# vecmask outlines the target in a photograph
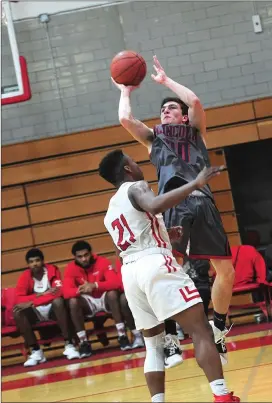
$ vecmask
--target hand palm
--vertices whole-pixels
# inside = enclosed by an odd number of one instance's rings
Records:
[[[158,83],[163,83],[165,81],[166,75],[164,71],[163,70],[159,70],[157,73],[157,74],[154,78],[154,80]]]
[[[153,57],[154,64],[153,66],[156,72],[156,75],[154,74],[151,75],[152,79],[156,82],[160,84],[163,84],[165,81],[167,77],[165,72],[163,68],[159,62],[156,56]]]

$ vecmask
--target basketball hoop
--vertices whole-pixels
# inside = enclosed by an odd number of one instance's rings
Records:
[[[10,3],[18,3],[18,1],[16,0],[2,0],[1,3],[1,25],[6,26],[8,25],[7,11],[6,10],[8,7],[8,12],[10,12]]]
[[[3,7],[3,2],[1,2],[1,25],[6,26],[7,26],[7,19],[4,6]]]

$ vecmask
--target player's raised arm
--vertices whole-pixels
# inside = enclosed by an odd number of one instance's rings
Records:
[[[195,190],[202,188],[206,184],[215,176],[219,175],[223,167],[213,167],[207,168],[205,167],[199,174],[196,179],[178,188],[161,195],[155,196],[153,192],[150,188],[147,182],[143,181],[138,182],[130,187],[128,195],[130,200],[132,204],[137,210],[149,212],[154,215],[165,211],[179,204]]]
[[[151,76],[154,81],[165,86],[174,92],[189,108],[188,115],[190,124],[200,130],[200,132],[205,142],[206,128],[206,119],[204,110],[199,98],[197,97],[195,93],[186,87],[180,84],[168,77],[156,56],[154,56],[153,58],[154,64],[154,68],[157,74],[152,74]]]
[[[134,118],[131,108],[131,104],[130,95],[133,90],[137,88],[132,86],[127,86],[120,84],[118,84],[112,79],[113,82],[116,86],[121,92],[119,104],[119,112],[118,110],[120,124],[139,142],[149,149],[147,150],[151,151],[153,137],[153,133],[152,129],[148,128],[144,123]]]

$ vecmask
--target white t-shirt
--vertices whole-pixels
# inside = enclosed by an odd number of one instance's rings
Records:
[[[50,288],[50,284],[48,278],[48,273],[46,268],[44,268],[44,274],[41,280],[37,280],[36,278],[33,278],[34,282],[34,292],[37,293],[41,293],[45,292]],[[41,305],[37,307],[36,308],[40,315],[40,319],[45,321],[49,319],[49,316],[52,305],[50,302],[49,304],[45,305]]]

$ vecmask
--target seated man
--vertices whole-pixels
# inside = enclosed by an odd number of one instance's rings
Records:
[[[104,257],[93,254],[89,242],[83,241],[78,241],[73,245],[72,250],[75,260],[69,263],[65,269],[63,287],[64,298],[69,300],[69,306],[72,320],[80,342],[79,351],[82,358],[92,355],[92,350],[87,338],[84,321],[84,317],[93,317],[99,312],[107,312],[111,313],[116,324],[116,328],[118,333],[118,340],[120,344],[121,350],[127,350],[131,348],[126,332],[125,326],[120,306],[120,295],[119,291],[120,286],[120,282],[116,273],[112,267],[110,261]]]
[[[26,255],[26,261],[29,267],[19,277],[16,288],[16,296],[17,304],[14,308],[14,317],[17,327],[24,339],[27,347],[31,348],[32,351],[24,366],[33,366],[47,361],[37,341],[32,325],[40,321],[56,320],[60,328],[65,341],[64,355],[69,359],[79,358],[79,354],[73,345],[68,326],[68,317],[64,301],[62,297],[62,285],[60,273],[56,266],[44,263],[44,255],[39,249],[33,248],[28,251]]]
[[[235,271],[234,287],[241,286],[255,282],[262,284],[266,283],[266,266],[265,261],[261,254],[253,246],[247,245],[241,245],[237,246],[231,246],[232,260]]]
[[[255,282],[259,284],[266,284],[267,270],[266,263],[263,257],[254,246],[246,245],[241,245],[237,246],[232,246],[231,248],[233,267],[234,265],[235,273],[234,288],[247,285]],[[260,290],[255,290],[252,294],[252,298],[254,303],[260,302],[264,300],[263,292],[260,292]],[[254,315],[256,322],[259,323],[266,320],[265,314],[261,313]]]

